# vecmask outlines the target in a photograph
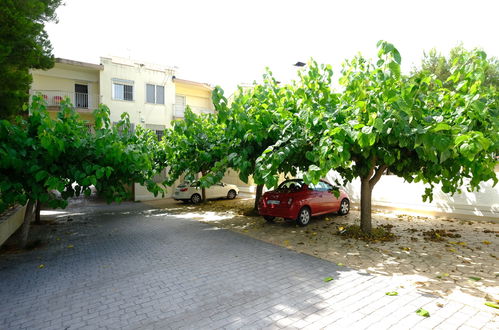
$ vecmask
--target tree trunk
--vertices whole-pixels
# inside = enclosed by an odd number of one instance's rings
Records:
[[[206,188],[202,187],[201,190],[202,203],[203,202],[207,201],[206,200]],[[201,174],[203,178],[206,174],[206,172],[202,171]]]
[[[30,227],[30,224],[32,217],[34,202],[30,199],[27,204],[23,223],[20,234],[20,246],[21,248],[25,248],[27,244],[28,240],[28,236]]]
[[[256,188],[255,202],[254,206],[254,210],[257,211],[258,211],[258,206],[259,200],[260,200],[262,196],[263,190],[264,185],[262,184],[258,184]]]
[[[206,200],[206,188],[202,187],[201,189],[202,201],[205,202]]]
[[[41,208],[41,204],[39,200],[36,201],[35,214],[35,223],[37,224],[41,224],[40,214]]]
[[[365,233],[371,233],[372,229],[371,206],[371,196],[372,192],[371,187],[369,182],[369,178],[361,178],[361,199],[360,203],[361,219],[361,226],[360,224],[361,230]]]
[[[373,164],[367,176],[361,178],[361,200],[360,204],[361,214],[361,230],[365,233],[370,234],[372,230],[372,220],[371,213],[372,209],[371,204],[372,194],[372,190],[383,174],[387,167],[386,165],[379,165],[377,168],[375,165],[375,160],[373,160]]]

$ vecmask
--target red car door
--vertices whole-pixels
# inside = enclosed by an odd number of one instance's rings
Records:
[[[317,183],[319,184],[313,185],[315,184],[310,184],[308,187],[308,191],[307,195],[308,203],[310,206],[312,210],[312,214],[314,215],[326,212],[326,207],[324,203],[325,202],[324,197],[324,193],[320,184],[321,182]]]
[[[324,189],[325,193],[323,199],[324,197],[325,212],[329,213],[336,212],[339,210],[340,202],[340,200],[336,197],[332,191],[333,191],[333,186],[325,182],[319,182],[323,184]]]

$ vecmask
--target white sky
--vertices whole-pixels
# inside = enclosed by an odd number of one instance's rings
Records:
[[[377,40],[383,39],[393,43],[401,52],[404,71],[419,63],[424,51],[433,48],[445,53],[462,41],[467,48],[481,47],[491,56],[499,57],[499,0],[336,0],[309,0],[305,1],[255,0],[246,1],[230,0],[162,0],[65,0],[66,5],[58,9],[59,23],[47,25],[55,56],[99,64],[99,57],[112,55],[130,58],[140,61],[179,67],[177,77],[220,85],[230,94],[239,83],[250,83],[259,79],[268,65],[280,81],[288,81],[294,77],[296,68],[291,65],[298,61],[306,62],[311,57],[322,63],[332,64],[338,79],[341,62],[359,52],[369,57],[375,57]]]

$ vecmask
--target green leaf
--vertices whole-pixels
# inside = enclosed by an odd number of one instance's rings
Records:
[[[39,182],[46,178],[48,175],[49,174],[45,171],[41,171],[37,173],[36,172],[35,179],[38,183]]]
[[[422,308],[420,308],[416,311],[416,315],[417,314],[424,317],[430,317],[430,313],[426,310]]]
[[[449,125],[445,123],[440,123],[436,125],[432,130],[433,132],[437,132],[445,130],[450,130],[452,127]]]
[[[480,277],[470,276],[469,279],[473,281],[479,281],[482,279]]]
[[[335,279],[332,277],[326,277],[326,279],[325,277],[323,281],[325,282],[329,282]]]
[[[398,292],[394,291],[390,291],[392,292],[386,292],[385,295],[392,296],[397,296],[398,294]]]

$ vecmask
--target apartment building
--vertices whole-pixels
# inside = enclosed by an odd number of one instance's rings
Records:
[[[191,108],[194,113],[214,113],[214,108],[211,98],[213,88],[208,84],[176,78],[176,71],[174,67],[168,67],[145,63],[118,57],[101,57],[100,64],[95,64],[57,58],[54,67],[48,70],[32,70],[33,82],[31,87],[30,94],[41,94],[47,103],[49,114],[54,118],[59,110],[61,101],[68,97],[81,117],[88,121],[88,125],[92,126],[93,118],[92,113],[101,103],[107,105],[110,110],[110,118],[112,122],[118,122],[124,112],[128,113],[133,126],[140,125],[156,132],[159,139],[163,134],[164,129],[171,126],[173,120],[183,119],[187,105]],[[154,198],[143,186],[135,185],[135,200],[145,200]],[[167,196],[171,194],[170,188]]]

